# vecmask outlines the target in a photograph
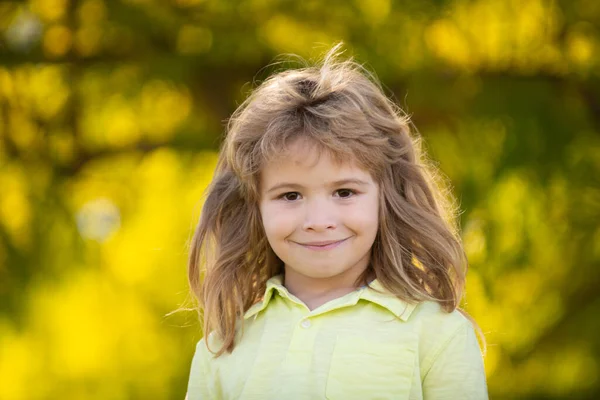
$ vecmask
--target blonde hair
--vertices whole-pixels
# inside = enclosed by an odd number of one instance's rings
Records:
[[[200,220],[191,243],[188,272],[191,290],[200,303],[198,310],[204,313],[204,335],[214,331],[222,341],[222,347],[215,353],[231,352],[235,345],[236,327],[245,313],[264,294],[267,279],[283,271],[283,264],[270,247],[265,236],[258,207],[260,170],[267,162],[284,153],[295,140],[304,139],[320,151],[326,151],[340,161],[351,158],[372,174],[380,189],[380,226],[372,248],[371,262],[361,279],[373,274],[385,289],[407,302],[436,301],[447,313],[457,309],[463,295],[467,263],[456,224],[456,212],[450,197],[434,179],[436,170],[422,155],[418,134],[409,132],[410,119],[384,93],[377,79],[364,68],[350,59],[340,61],[340,45],[336,45],[318,64],[275,74],[259,85],[231,116],[213,180],[208,189]]]

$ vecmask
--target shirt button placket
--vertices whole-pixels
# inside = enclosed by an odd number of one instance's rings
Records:
[[[305,316],[298,321],[290,342],[286,363],[288,367],[292,368],[297,372],[302,371],[306,372],[310,367],[312,360],[315,341],[318,332],[317,325],[309,317]]]

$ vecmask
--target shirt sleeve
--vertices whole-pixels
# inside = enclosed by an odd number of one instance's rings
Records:
[[[488,400],[487,386],[482,355],[479,346],[475,332],[472,325],[469,321],[464,321],[456,331],[440,349],[424,379],[423,384],[424,400],[443,400],[447,399]]]
[[[188,385],[187,396],[187,400],[196,400],[213,399],[209,391],[209,383],[211,382],[210,371],[208,367],[209,353],[206,347],[204,339],[203,339],[198,342],[192,361]]]

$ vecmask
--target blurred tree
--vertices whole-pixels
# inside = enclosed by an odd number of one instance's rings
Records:
[[[292,63],[271,64],[278,53],[294,53],[313,58],[339,40],[380,77],[388,92],[412,115],[431,155],[448,177],[460,202],[464,239],[470,261],[466,306],[486,331],[490,346],[486,360],[491,398],[598,398],[600,283],[600,5],[597,1],[504,0],[400,1],[305,1],[249,0],[241,2],[205,0],[30,0],[0,2],[0,365],[1,399],[82,398],[183,398],[194,343],[200,336],[194,315],[163,317],[186,299],[186,243],[198,213],[202,190],[210,179],[224,122],[256,81]]]

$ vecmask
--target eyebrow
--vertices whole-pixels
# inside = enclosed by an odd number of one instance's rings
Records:
[[[331,187],[340,186],[351,184],[363,186],[369,185],[369,183],[365,181],[355,178],[348,179],[344,179],[327,183],[327,186]],[[270,188],[266,193],[269,193],[280,190],[284,188],[301,189],[305,189],[302,185],[295,183],[291,183],[283,182],[275,185]]]

